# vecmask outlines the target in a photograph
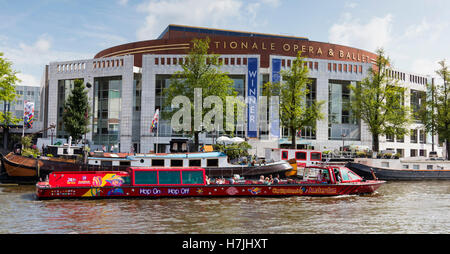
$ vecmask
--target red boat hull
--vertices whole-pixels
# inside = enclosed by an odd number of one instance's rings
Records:
[[[285,196],[328,196],[368,194],[372,193],[382,185],[385,181],[364,181],[366,182],[338,184],[276,184],[272,185],[258,184],[240,184],[218,185],[194,186],[171,187],[167,186],[148,186],[142,187],[138,186],[102,187],[50,187],[43,184],[38,184],[36,194],[38,199],[85,198],[91,199],[102,198],[152,198],[175,197],[244,197]]]

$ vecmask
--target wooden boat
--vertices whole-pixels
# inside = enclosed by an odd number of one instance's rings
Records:
[[[36,183],[36,198],[41,199],[62,199],[67,198],[88,199],[111,198],[150,198],[173,197],[252,197],[275,196],[325,196],[371,194],[382,185],[385,181],[373,180],[365,181],[360,177],[347,168],[331,166],[313,166],[306,168],[303,180],[284,179],[270,184],[265,182],[237,177],[227,179],[221,183],[211,182],[203,168],[195,167],[166,168],[160,167],[145,168],[131,167],[125,171],[95,172],[54,172],[50,174],[48,181]]]
[[[43,157],[35,158],[22,156],[11,152],[5,156],[0,153],[1,163],[1,168],[2,182],[16,182],[25,183],[29,182],[34,184],[40,178],[45,178],[50,172],[57,171],[72,171],[81,169],[81,165],[74,160],[70,159],[47,157]]]
[[[219,152],[199,152],[197,153],[178,153],[138,154],[134,155],[128,154],[105,154],[102,156],[92,156],[88,158],[88,163],[91,169],[95,169],[97,165],[99,169],[103,166],[110,166],[118,168],[130,167],[198,167],[205,168],[206,174],[212,177],[216,177],[221,176],[230,177],[236,174],[247,177],[258,177],[261,175],[267,176],[277,174],[283,175],[292,170],[295,170],[291,164],[286,161],[279,161],[268,163],[262,161],[250,163],[232,164],[228,162],[228,157],[225,153]]]
[[[351,162],[347,163],[346,166],[358,174],[366,179],[373,179],[372,172],[375,174],[378,179],[385,180],[450,180],[450,161],[414,158],[400,159],[382,159],[358,158]]]

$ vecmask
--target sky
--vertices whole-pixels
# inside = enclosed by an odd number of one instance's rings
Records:
[[[390,59],[393,67],[399,70],[418,74],[435,76],[435,72],[439,67],[438,62],[445,59],[450,65],[450,0],[315,0],[127,0],[0,0],[0,52],[4,52],[4,57],[13,62],[13,67],[18,73],[23,85],[39,86],[44,72],[45,65],[55,61],[90,59],[98,52],[109,47],[136,41],[156,39],[169,24],[173,24],[306,37],[312,41],[328,42],[357,48],[374,52],[379,48],[383,48]]]

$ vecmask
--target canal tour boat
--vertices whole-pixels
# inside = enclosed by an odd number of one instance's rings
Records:
[[[105,167],[124,169],[128,167],[163,167],[167,168],[174,167],[200,167],[205,169],[207,175],[211,177],[217,177],[222,176],[227,177],[231,177],[236,174],[246,177],[258,177],[262,175],[278,174],[283,175],[292,170],[293,166],[288,161],[276,161],[268,163],[260,161],[251,161],[244,163],[243,162],[234,164],[230,163],[227,155],[222,152],[193,152],[189,153],[162,153],[140,154],[123,154],[121,157],[120,154],[111,154],[107,153],[100,156],[92,156],[88,158],[89,170],[99,170]]]
[[[207,177],[205,169],[198,167],[165,168],[161,167],[150,168],[130,167],[125,171],[75,172],[54,172],[50,174],[48,180],[36,183],[36,195],[38,199],[63,199],[67,198],[86,199],[113,198],[150,198],[173,197],[249,197],[278,196],[326,196],[371,194],[386,182],[377,180],[364,180],[346,167],[336,166],[312,166],[305,168],[302,180],[292,179],[282,179],[277,181],[275,176],[273,183],[269,178],[257,180],[243,178],[237,175],[226,179],[219,177],[215,179]]]

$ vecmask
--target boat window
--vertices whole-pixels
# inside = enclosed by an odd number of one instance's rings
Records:
[[[201,165],[201,161],[200,159],[196,159],[194,160],[189,160],[189,166],[192,167],[196,166],[200,167]]]
[[[159,184],[181,184],[180,173],[180,171],[159,171]]]
[[[101,166],[112,166],[112,161],[101,161]]]
[[[287,160],[288,158],[288,151],[282,151],[281,155],[281,159],[283,160]]]
[[[207,159],[207,167],[217,167],[218,165],[218,159]]]
[[[413,165],[413,169],[418,170],[419,169],[419,165],[415,164]]]
[[[183,171],[182,174],[182,183],[185,184],[204,184],[203,171]]]
[[[389,162],[381,162],[381,166],[385,168],[389,168]]]
[[[130,161],[120,161],[120,166],[130,166],[130,164],[131,166]]]
[[[343,181],[349,181],[350,179],[349,175],[348,177],[348,171],[346,169],[342,169],[340,170],[340,174],[341,176]]]
[[[306,152],[296,152],[295,154],[295,158],[298,160],[306,160]]]
[[[427,165],[427,169],[430,170],[432,170],[433,169],[433,165]]]
[[[182,167],[183,165],[183,160],[171,160],[171,167]]]
[[[152,166],[164,166],[164,160],[162,159],[153,159],[152,162]]]
[[[323,159],[321,157],[321,153],[316,152],[312,152],[311,155],[311,160],[319,160]]]
[[[404,169],[409,169],[409,165],[405,164],[403,166]]]
[[[135,184],[149,185],[153,185],[157,184],[157,172],[155,171],[135,171],[134,174],[134,178]]]
[[[362,180],[362,178],[355,173],[347,169],[343,168],[340,170],[342,178],[345,181],[358,180]]]

